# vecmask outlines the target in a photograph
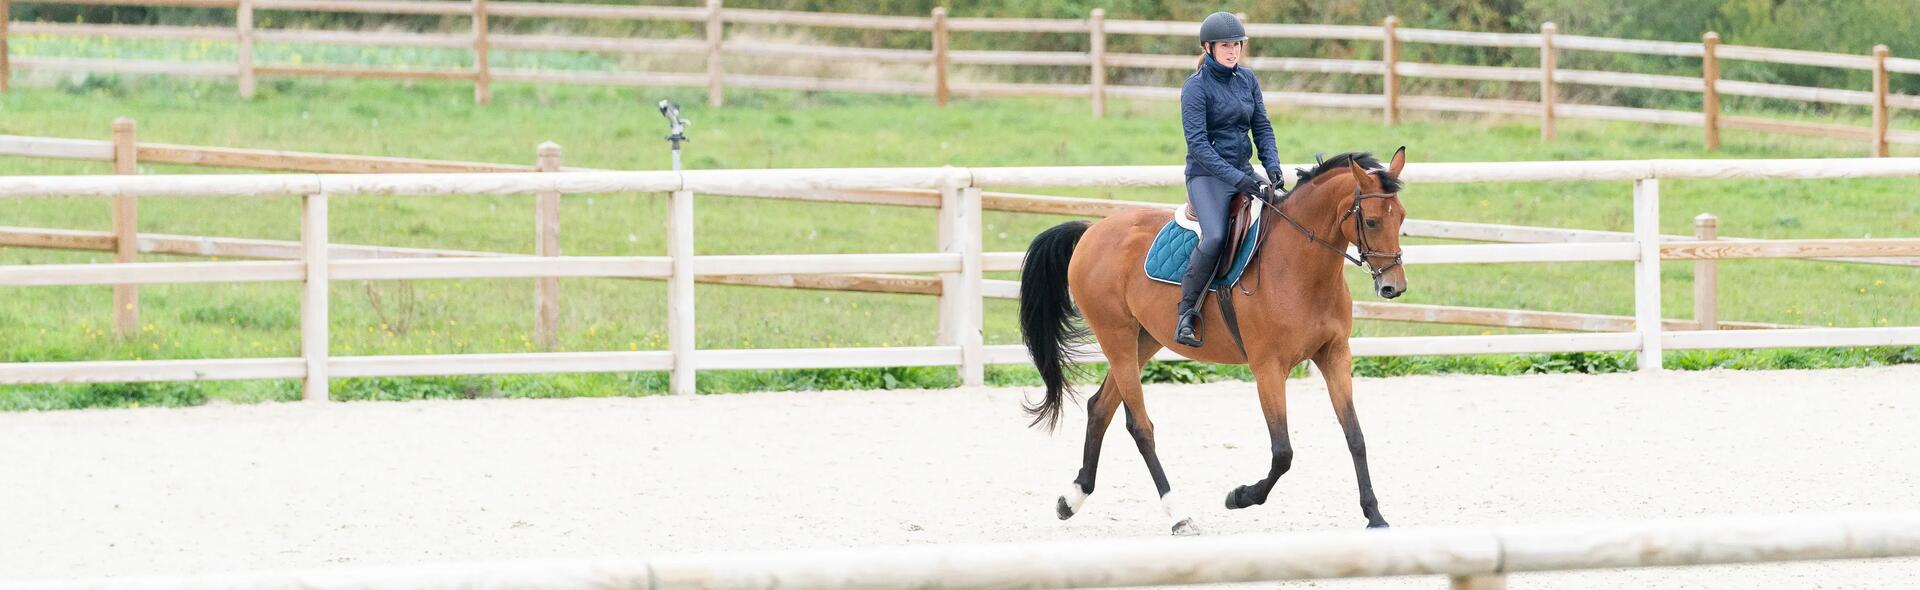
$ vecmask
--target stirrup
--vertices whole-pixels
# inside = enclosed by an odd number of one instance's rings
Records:
[[[1198,325],[1199,313],[1191,313],[1180,316],[1177,324],[1175,334],[1175,343],[1194,348],[1202,347],[1203,343],[1199,334]]]

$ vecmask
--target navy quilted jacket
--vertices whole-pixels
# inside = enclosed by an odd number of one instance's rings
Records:
[[[1254,148],[1248,133],[1258,142],[1260,159],[1269,169],[1281,166],[1275,144],[1275,135],[1267,115],[1258,80],[1245,65],[1234,68],[1222,66],[1207,54],[1201,67],[1184,83],[1181,94],[1183,127],[1188,148],[1185,173],[1187,177],[1213,176],[1235,186],[1254,171],[1249,162]]]

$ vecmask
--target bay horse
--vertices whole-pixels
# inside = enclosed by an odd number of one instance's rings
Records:
[[[1398,196],[1406,149],[1402,146],[1384,167],[1368,153],[1346,153],[1324,161],[1303,175],[1292,192],[1256,204],[1267,208],[1257,249],[1239,284],[1220,287],[1215,298],[1235,297],[1237,325],[1230,326],[1219,305],[1206,305],[1201,318],[1203,347],[1174,346],[1179,355],[1201,362],[1250,366],[1271,442],[1271,462],[1263,480],[1231,490],[1225,501],[1228,509],[1264,504],[1277,480],[1289,470],[1293,459],[1286,421],[1285,383],[1293,367],[1310,358],[1323,374],[1355,468],[1361,507],[1369,528],[1387,528],[1372,490],[1363,436],[1352,402],[1351,359],[1352,298],[1342,272],[1347,261],[1371,272],[1376,294],[1391,300],[1407,291],[1398,242],[1405,211]],[[1155,449],[1153,421],[1147,415],[1139,373],[1146,362],[1174,339],[1179,286],[1152,281],[1143,271],[1149,247],[1172,213],[1154,208],[1119,213],[1096,222],[1071,221],[1041,232],[1027,248],[1020,290],[1020,322],[1026,344],[1046,387],[1043,401],[1026,407],[1034,426],[1056,427],[1064,398],[1074,394],[1067,378],[1076,370],[1069,351],[1091,331],[1109,365],[1105,379],[1087,403],[1087,426],[1081,467],[1068,492],[1057,499],[1056,512],[1063,521],[1077,513],[1094,487],[1102,441],[1117,408],[1125,406],[1126,426],[1146,464],[1175,534],[1197,534],[1200,530],[1174,498]],[[1359,257],[1346,254],[1349,243],[1358,246]]]

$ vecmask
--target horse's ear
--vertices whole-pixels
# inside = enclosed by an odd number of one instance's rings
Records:
[[[1398,177],[1405,163],[1405,157],[1406,147],[1402,146],[1396,150],[1390,161],[1389,171],[1393,176]]]

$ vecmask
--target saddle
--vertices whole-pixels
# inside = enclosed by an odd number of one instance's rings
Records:
[[[1260,204],[1247,193],[1235,193],[1231,198],[1228,208],[1229,221],[1227,225],[1229,229],[1226,245],[1215,269],[1214,278],[1224,277],[1232,269],[1235,256],[1248,236],[1249,231],[1258,212],[1252,208]],[[1175,220],[1180,226],[1201,234],[1197,216],[1189,204],[1183,204],[1175,212]]]

